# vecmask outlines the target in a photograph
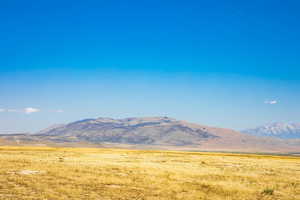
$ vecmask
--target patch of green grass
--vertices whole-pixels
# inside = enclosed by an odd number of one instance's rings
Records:
[[[267,188],[263,190],[262,194],[267,195],[273,195],[274,193],[274,189],[268,188]]]

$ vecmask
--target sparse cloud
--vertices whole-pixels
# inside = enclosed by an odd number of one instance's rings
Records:
[[[59,110],[55,110],[52,112],[59,113],[63,113],[64,111],[65,110],[57,109]]]
[[[271,104],[269,105],[277,104],[279,102],[276,100],[267,100],[263,102],[266,104]]]
[[[4,111],[11,112],[15,112],[13,113],[20,112],[16,109],[8,109]]]
[[[8,109],[0,108],[0,112],[15,113],[21,113],[30,114],[34,113],[41,112],[41,110],[37,108],[29,107],[22,109]],[[52,111],[55,112],[59,113],[61,112],[65,112],[62,110],[54,110],[56,111]]]
[[[29,108],[25,108],[24,111],[26,114],[37,113],[35,112],[40,112],[40,110],[36,108],[28,107]]]

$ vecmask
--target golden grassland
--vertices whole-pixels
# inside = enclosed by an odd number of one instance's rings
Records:
[[[27,199],[36,200],[76,199],[123,200],[168,200],[184,199],[191,200],[207,199],[216,200],[280,200],[300,200],[300,157],[217,153],[205,153],[166,151],[110,149],[82,148],[21,147],[0,147],[0,200],[9,200]],[[26,170],[31,170],[29,174]]]

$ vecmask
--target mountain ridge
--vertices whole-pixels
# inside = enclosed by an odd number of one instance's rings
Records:
[[[241,132],[252,135],[256,136],[260,136],[273,137],[284,139],[300,139],[300,123],[290,123],[276,122],[274,123],[270,123],[265,125],[259,126],[255,128],[243,130]]]
[[[43,130],[35,135],[41,136],[56,137],[63,139],[72,139],[70,138],[92,142],[110,142],[130,144],[154,144],[156,145],[161,144],[184,145],[188,144],[190,145],[194,144],[194,139],[201,139],[218,137],[206,132],[204,126],[203,128],[195,127],[188,125],[184,121],[180,121],[173,118],[165,117],[144,117],[140,118],[128,118],[120,119],[106,118],[86,119],[77,121],[47,130]],[[176,138],[175,135],[181,136]]]
[[[77,145],[97,145],[109,147],[119,147],[155,149],[166,149],[216,151],[236,151],[259,152],[300,152],[300,140],[291,141],[274,138],[258,137],[241,133],[237,131],[230,129],[207,126],[167,117],[135,117],[120,119],[107,118],[99,117],[101,118],[79,120],[66,124],[60,124],[49,127],[34,134],[18,136],[0,136],[3,139],[12,143],[16,140],[18,144],[28,143],[33,144],[62,146]]]

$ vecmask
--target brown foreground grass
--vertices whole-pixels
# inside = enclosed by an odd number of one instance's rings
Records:
[[[27,199],[36,200],[81,199],[118,200],[155,200],[159,199],[166,200],[174,200],[178,199],[195,200],[205,199],[218,200],[300,200],[300,157],[214,153],[173,152],[169,151],[122,150],[116,149],[70,148],[26,147],[0,147],[0,200],[11,200]],[[32,174],[26,174],[24,170],[32,170]]]

